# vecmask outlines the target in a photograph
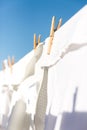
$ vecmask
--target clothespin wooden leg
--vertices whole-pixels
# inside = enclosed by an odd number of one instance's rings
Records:
[[[13,55],[12,57],[11,63],[13,66],[15,62],[14,57]]]
[[[51,50],[52,43],[54,35],[54,28],[55,20],[55,16],[53,16],[52,21],[50,33],[50,37],[49,41],[47,54],[49,55]]]
[[[36,44],[36,34],[34,34],[34,48],[35,50],[37,45]]]
[[[8,57],[8,65],[10,69],[10,70],[12,74],[12,65],[11,60],[9,55]]]
[[[53,37],[50,37],[48,46],[48,50],[47,54],[50,55],[52,45]]]
[[[61,17],[58,23],[57,30],[61,27],[62,23],[62,19]]]
[[[40,43],[41,39],[41,35],[39,35],[38,38],[38,45]]]

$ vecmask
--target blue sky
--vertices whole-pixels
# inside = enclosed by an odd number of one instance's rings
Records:
[[[56,16],[56,25],[58,21],[62,16],[63,22],[63,24],[70,18],[85,5],[87,4],[87,0],[0,0],[0,70],[2,67],[2,61],[8,57],[8,56],[12,57],[13,55],[15,58],[15,62],[16,62],[33,49],[33,36],[35,32],[37,36],[40,34],[41,34],[41,41],[44,41],[45,38],[49,36],[50,28],[51,24],[52,16]]]

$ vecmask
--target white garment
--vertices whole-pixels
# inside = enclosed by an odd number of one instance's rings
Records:
[[[7,65],[6,63],[6,69],[0,73],[1,74],[0,81],[1,81],[0,84],[0,101],[1,99],[0,104],[0,114],[1,116],[6,115],[4,116],[8,117],[9,109],[9,108],[12,109],[13,104],[14,100],[13,102],[14,99],[12,99],[12,106],[11,103],[11,97],[10,93],[12,94],[14,90],[14,89],[18,89],[18,86],[22,83],[20,82],[23,82],[23,80],[30,76],[34,74],[35,70],[35,65],[38,60],[40,57],[43,51],[43,43],[41,43],[37,46],[36,50],[35,50],[31,52],[27,55],[21,60],[12,67],[12,72],[11,74],[10,69]],[[24,95],[26,95],[26,92],[31,92],[30,93],[30,95],[32,90],[31,89],[28,91],[26,90],[28,89],[24,89],[25,91]],[[2,91],[4,91],[3,89],[5,88],[5,92]],[[13,95],[13,96],[15,95],[15,91]],[[10,92],[11,90],[12,92],[12,93]],[[25,100],[27,98],[26,96]],[[18,98],[17,95],[16,97]],[[15,101],[17,100],[16,98]],[[27,88],[27,86],[25,87]],[[16,86],[17,88],[15,88]],[[31,107],[30,109],[32,109]],[[28,96],[28,93],[27,94]],[[10,111],[11,113],[11,110]]]
[[[87,118],[87,105],[86,101],[87,97],[87,51],[87,29],[86,22],[87,10],[87,6],[86,6],[81,10],[66,23],[58,30],[60,31],[55,32],[51,51],[51,55],[46,57],[46,58],[47,64],[45,61],[42,66],[49,67],[48,84],[48,101],[47,106],[46,117],[45,130],[78,130],[76,129],[82,130],[86,130],[87,128],[86,122]],[[70,126],[69,124],[74,124]],[[72,122],[69,121],[71,120]]]
[[[31,119],[33,120],[29,119],[31,120],[30,123],[29,127],[33,126],[32,127],[32,130],[34,126],[33,124],[35,112],[36,104],[37,97],[40,84],[42,78],[43,72],[41,69],[42,68],[34,67],[38,65],[35,64],[38,64],[38,60],[40,57],[42,52],[43,44],[39,44],[36,49],[35,51],[34,49],[34,57],[33,55],[32,62],[30,59],[30,63],[28,67],[30,69],[26,70],[29,72],[28,73],[30,74],[28,74],[29,76],[27,77],[25,76],[26,74],[24,76],[26,77],[20,84],[18,88],[18,91],[13,93],[11,105],[10,109],[9,118],[11,115],[11,119],[8,125],[8,129],[11,129],[13,123],[14,126],[14,124],[18,126],[15,127],[21,129],[21,128],[23,124],[23,122],[21,125],[17,125],[17,121],[15,124],[13,117],[14,113],[16,114],[18,113],[14,111],[12,114],[12,110],[13,112],[12,108],[13,110],[14,106],[16,110],[16,106],[15,106],[16,102],[19,102],[19,104],[21,99],[26,105],[25,113],[29,115],[29,118],[33,118]],[[17,105],[17,109],[20,109],[20,107],[21,106]],[[31,72],[32,70],[33,72],[31,76]],[[21,119],[19,119],[19,120],[21,124]],[[22,114],[20,110],[20,115]],[[31,70],[29,71],[28,70]],[[30,116],[31,114],[31,117]]]

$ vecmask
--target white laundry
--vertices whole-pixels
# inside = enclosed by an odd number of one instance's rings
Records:
[[[49,41],[49,37],[44,41],[44,45],[38,46],[36,51],[32,51],[16,64],[13,67],[13,72],[12,79],[14,79],[10,82],[12,86],[18,85],[19,87],[18,91],[14,93],[12,105],[12,109],[16,101],[22,100],[24,105],[23,110],[22,108],[24,115],[23,113],[22,118],[24,118],[25,113],[33,115],[33,125],[31,123],[31,130],[34,130],[33,126],[34,125],[36,129],[37,130],[40,128],[40,130],[87,130],[87,105],[86,101],[87,97],[87,25],[86,27],[87,19],[87,5],[79,11],[58,30],[54,33],[54,37],[53,41],[50,55],[47,55],[47,50]],[[47,87],[46,99],[41,102],[38,102],[42,100],[42,99],[39,100],[39,94],[40,94],[40,98],[44,97],[40,90],[41,83],[42,79],[46,79],[45,80],[42,85],[43,88]],[[48,74],[44,78],[43,74],[43,70],[44,68],[48,69]],[[40,125],[38,120],[39,120],[38,116],[41,116],[38,114],[42,114],[43,116],[39,117],[42,121]],[[20,128],[19,124],[18,127],[15,127],[16,129],[19,128],[19,130],[23,129],[22,124]],[[19,105],[18,107],[17,106],[18,110],[21,116],[21,112],[19,110]],[[45,108],[44,110],[44,114],[38,112],[43,112],[42,109]],[[44,124],[43,118],[45,115],[45,122]],[[42,103],[43,108],[42,108],[39,103]],[[3,82],[3,78],[1,78],[0,81]],[[47,86],[43,87],[45,85],[45,81]],[[12,126],[8,128],[11,130]],[[35,113],[37,116],[34,118]],[[16,74],[20,72],[20,75]],[[19,120],[20,123],[20,117],[18,120]],[[1,71],[0,75],[2,75]],[[40,49],[39,51],[37,50]],[[16,93],[16,98],[15,96]],[[46,108],[46,113],[45,111]],[[41,107],[41,111],[40,108]]]
[[[48,63],[47,67],[49,67],[48,84],[48,102],[47,106],[46,117],[45,130],[74,130],[72,129],[77,130],[77,129],[82,130],[82,129],[82,125],[84,127],[83,129],[85,130],[87,129],[86,120],[87,109],[87,105],[86,101],[87,97],[86,90],[87,92],[87,78],[86,80],[87,74],[87,68],[86,70],[87,62],[87,32],[86,34],[87,28],[85,21],[86,23],[87,10],[87,6],[86,6],[81,10],[67,22],[61,27],[59,31],[55,32],[54,37],[51,53],[47,61]],[[51,63],[49,59],[51,57],[51,55],[54,55],[53,61]],[[71,122],[68,121],[73,120],[71,127],[69,125]],[[43,65],[46,66],[46,64]],[[84,119],[83,120],[83,121],[80,120]]]

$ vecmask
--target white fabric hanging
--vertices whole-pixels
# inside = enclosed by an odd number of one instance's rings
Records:
[[[40,81],[42,77],[43,76],[41,76],[43,72],[41,70],[38,74],[35,68],[36,64],[36,63],[40,57],[43,50],[43,45],[41,42],[37,47],[35,51],[34,49],[34,55],[32,59],[32,63],[31,60],[30,59],[30,63],[28,67],[31,67],[27,70],[30,70],[30,68],[33,72],[34,73],[30,76],[29,74],[28,78],[27,78],[23,81],[21,83],[18,88],[17,92],[14,92],[12,97],[12,101],[11,103],[9,117],[11,117],[11,118],[8,123],[8,127],[7,125],[8,130],[12,129],[12,125],[16,124],[15,125],[15,128],[20,129],[21,129],[21,128],[26,130],[26,127],[33,127],[32,128],[32,130],[34,126],[33,125],[34,116],[35,112],[36,101],[37,99],[37,95],[39,87]],[[15,116],[19,116],[17,115],[18,111],[21,113],[20,114],[20,115],[22,114],[21,111],[19,111],[20,108],[21,110],[23,109],[19,107],[21,106],[19,105],[15,105],[17,104],[21,103],[20,102],[20,100],[24,102],[26,104],[26,108],[23,114],[24,116],[21,118],[25,118],[27,120],[25,115],[27,114],[27,117],[32,119],[27,119],[31,122],[28,126],[28,123],[27,126],[24,125],[26,124],[20,121],[22,121],[20,117],[19,120],[18,120],[20,124],[18,126],[17,122],[15,122],[13,118],[15,117],[13,116],[15,112]],[[13,109],[15,106],[15,110],[17,111],[16,113]],[[30,74],[31,71],[27,72]],[[18,102],[20,103],[16,103],[17,102]],[[32,69],[33,67],[33,71]],[[32,67],[31,65],[32,64]],[[24,127],[25,126],[25,129]]]
[[[52,61],[48,60],[47,64],[42,65],[50,67],[49,69],[48,82],[48,101],[46,115],[46,119],[45,130],[70,130],[75,130],[79,129],[80,130],[84,129],[85,130],[87,129],[86,120],[87,109],[87,105],[86,101],[87,97],[86,91],[87,91],[87,66],[87,32],[86,34],[87,29],[86,22],[87,11],[87,5],[74,16],[66,23],[60,29],[60,30],[55,33],[52,47],[51,54],[48,59],[52,59],[53,55],[54,57]],[[71,119],[74,122],[70,122]],[[69,125],[71,123],[74,125]]]
[[[36,130],[40,129],[41,130],[78,130],[87,130],[87,105],[86,101],[87,97],[87,28],[86,24],[87,10],[87,5],[83,8],[76,14],[57,31],[55,32],[51,51],[50,55],[47,55],[47,51],[49,39],[48,37],[45,41],[44,50],[42,54],[43,46],[38,46],[40,50],[37,49],[35,55],[34,54],[33,50],[30,54],[30,57],[26,56],[16,64],[13,67],[13,72],[12,79],[16,79],[11,81],[12,86],[13,85],[19,85],[20,83],[19,89],[17,93],[17,99],[23,99],[24,103],[26,103],[26,108],[28,108],[24,111],[26,112],[33,115],[35,114],[36,111],[35,124]],[[46,95],[45,104],[43,100],[42,105],[44,107],[42,108],[40,105],[43,95],[42,91],[37,91],[43,89],[46,81],[47,86],[47,90],[44,94]],[[40,67],[49,69],[49,72],[44,78],[43,73],[42,68]],[[42,83],[42,88],[37,87],[41,85],[41,80],[44,79]],[[39,119],[43,121],[39,125]],[[20,72],[20,75],[16,74]],[[45,118],[45,124],[44,121],[44,116]],[[45,107],[44,111],[43,113],[43,109]],[[35,112],[35,108],[36,106],[36,110]],[[45,114],[45,110],[46,108],[46,112]],[[33,130],[33,126],[31,129]],[[37,99],[38,96],[38,101]]]

